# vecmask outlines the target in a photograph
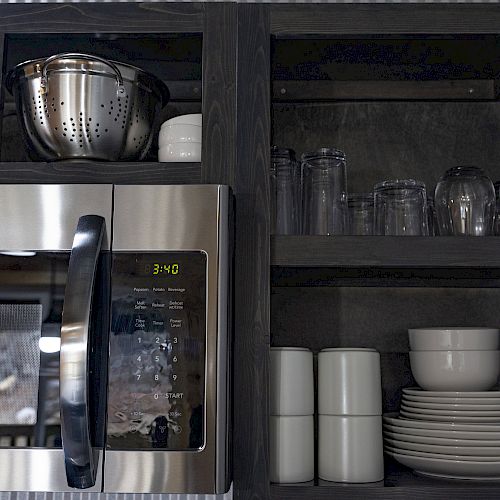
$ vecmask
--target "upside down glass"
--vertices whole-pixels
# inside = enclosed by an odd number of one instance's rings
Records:
[[[495,193],[493,183],[485,174],[482,169],[471,166],[458,166],[447,170],[437,185],[435,193],[435,205],[438,222],[439,235],[472,236],[485,236],[492,235],[495,213]]]
[[[500,181],[497,181],[494,183],[494,187],[496,199],[495,219],[494,222],[494,235],[499,236],[500,236]]]
[[[319,235],[342,235],[348,233],[347,192],[346,169],[346,160],[343,152],[335,149],[323,148],[318,151],[302,154],[303,180],[303,208],[304,212],[303,223],[304,234]]]
[[[294,150],[288,149],[280,149],[274,146],[271,150],[271,170],[270,174],[271,196],[271,208],[272,212],[271,221],[271,233],[285,235],[300,234],[300,165],[296,162]]]
[[[373,193],[357,193],[348,195],[349,230],[350,235],[373,235],[374,208],[374,198]]]
[[[387,180],[374,186],[375,217],[374,232],[378,235],[407,236],[419,236],[428,235],[427,202],[426,190],[423,181],[409,180]]]

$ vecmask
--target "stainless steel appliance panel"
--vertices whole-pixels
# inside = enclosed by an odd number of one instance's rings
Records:
[[[107,450],[104,472],[104,492],[153,493],[222,493],[229,489],[230,478],[228,472],[228,359],[227,339],[228,257],[229,191],[226,186],[115,186],[113,242],[113,252],[204,251],[207,255],[207,302],[205,380],[205,446],[197,451],[133,451]]]
[[[0,483],[2,491],[39,491],[62,492],[77,491],[73,488],[68,487],[66,476],[64,454],[63,449],[23,449],[2,449],[0,455]],[[102,492],[102,465],[103,453],[99,451],[96,483],[93,487],[85,490],[87,492]]]
[[[72,248],[74,234],[79,217],[83,215],[98,215],[105,218],[107,234],[104,243],[103,250],[109,250],[110,246],[113,185],[29,185],[0,185],[0,198],[2,205],[0,212],[0,250],[34,250],[43,251],[68,250]]]

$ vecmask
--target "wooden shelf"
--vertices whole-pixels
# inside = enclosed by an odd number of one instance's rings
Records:
[[[469,268],[490,269],[500,267],[500,237],[398,237],[376,236],[284,236],[271,236],[271,265],[283,267],[323,268],[327,267],[344,268],[373,268]]]
[[[103,183],[126,184],[192,184],[201,182],[201,163],[175,163],[141,162],[59,161],[61,162],[0,162],[0,178],[3,184],[24,183],[60,184],[65,183]]]
[[[405,81],[386,80],[366,81],[301,80],[290,81],[278,80],[273,81],[273,100],[277,102],[293,102],[355,100],[401,100],[405,101],[434,100],[476,101],[481,100],[496,100],[495,80],[479,80]],[[179,91],[179,95],[187,97],[192,93],[191,87],[186,84]]]
[[[386,457],[386,479],[380,483],[362,484],[350,484],[332,483],[325,481],[317,481],[313,484],[271,485],[271,498],[288,500],[332,498],[339,499],[398,499],[405,500],[425,498],[429,500],[448,498],[468,500],[472,498],[491,499],[496,499],[500,497],[500,482],[461,481],[431,478],[418,475],[410,469],[400,465],[392,459]]]

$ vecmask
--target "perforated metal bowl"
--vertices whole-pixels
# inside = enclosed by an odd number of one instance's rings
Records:
[[[7,76],[6,87],[14,95],[25,142],[33,158],[48,161],[68,159],[116,160],[140,160],[145,156],[151,143],[154,123],[161,108],[167,104],[169,97],[168,87],[156,77],[136,67],[104,59],[93,55],[76,53],[62,53],[43,59],[32,60],[17,65]]]

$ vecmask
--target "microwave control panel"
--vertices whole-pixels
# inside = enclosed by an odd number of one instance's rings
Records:
[[[112,312],[110,340],[108,399],[107,448],[119,450],[133,449],[198,450],[204,446],[205,390],[207,255],[202,251],[165,252],[126,252],[114,254],[112,272]]]

